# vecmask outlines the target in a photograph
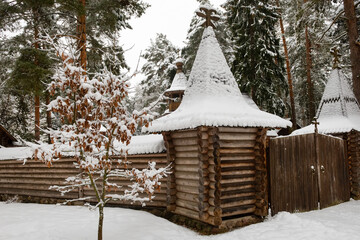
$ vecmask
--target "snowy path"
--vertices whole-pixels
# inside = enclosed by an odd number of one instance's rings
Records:
[[[139,239],[154,240],[176,240],[205,239],[217,240],[234,239],[259,240],[263,239],[290,240],[310,239],[315,240],[333,240],[359,239],[360,227],[360,201],[351,201],[337,206],[317,211],[296,214],[282,213],[261,223],[250,226],[227,233],[213,236],[201,236],[192,231],[146,212],[119,208],[106,208],[105,217],[104,237],[108,240],[118,239],[131,240]],[[96,239],[97,225],[97,211],[90,211],[85,207],[12,203],[8,205],[0,201],[0,240],[38,239],[45,240],[50,239],[75,240],[86,239]]]

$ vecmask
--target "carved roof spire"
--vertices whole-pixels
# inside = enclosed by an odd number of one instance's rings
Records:
[[[206,28],[210,26],[214,28],[214,29],[216,28],[213,22],[215,22],[219,20],[220,18],[219,14],[218,16],[216,10],[209,5],[203,5],[199,7],[199,8],[196,12],[196,14],[200,17],[204,18],[205,20],[202,26]]]
[[[339,59],[341,56],[341,55],[338,50],[338,48],[334,47],[333,47],[330,52],[333,56],[333,69],[340,68],[339,63],[340,62]]]

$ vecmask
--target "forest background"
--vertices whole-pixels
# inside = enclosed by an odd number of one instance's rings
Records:
[[[79,65],[94,72],[98,71],[104,62],[106,52],[116,53],[120,62],[118,69],[112,69],[131,77],[137,74],[144,77],[139,84],[133,87],[133,93],[126,101],[130,109],[140,109],[155,104],[170,85],[176,72],[174,61],[181,56],[185,62],[184,70],[186,75],[190,73],[203,30],[201,19],[194,13],[183,48],[176,46],[162,33],[158,33],[141,55],[145,64],[132,72],[125,61],[123,45],[119,40],[125,29],[131,29],[130,20],[145,14],[150,5],[140,0],[75,0],[5,0],[0,3],[0,123],[14,135],[25,140],[47,140],[47,136],[39,129],[58,128],[62,124],[58,115],[50,112],[46,106],[55,96],[51,96],[48,91],[48,85],[53,79],[54,71],[60,64],[53,49],[43,40],[45,35],[66,46],[76,46],[80,51]],[[354,93],[360,101],[360,45],[359,41],[360,21],[360,1],[348,0],[226,0],[217,11],[221,18],[217,23],[215,32],[227,60],[242,92],[248,94],[261,109],[292,120],[295,126],[308,124],[314,118],[329,73],[333,66],[334,51],[339,60],[338,67],[342,68],[350,83],[354,83]],[[165,101],[160,101],[155,109],[160,115],[166,110]],[[198,0],[199,4],[212,4],[207,0]]]

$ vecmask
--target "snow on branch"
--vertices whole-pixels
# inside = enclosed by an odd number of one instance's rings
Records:
[[[53,80],[48,87],[49,92],[56,97],[48,106],[49,110],[60,116],[62,126],[58,129],[45,131],[51,135],[52,144],[30,144],[34,152],[34,158],[43,161],[50,167],[54,161],[61,159],[64,149],[73,153],[76,163],[76,167],[80,169],[81,173],[66,179],[63,185],[50,187],[64,194],[80,187],[85,187],[93,189],[99,206],[103,207],[108,201],[115,199],[144,202],[152,199],[154,193],[160,186],[159,180],[169,174],[169,167],[156,169],[155,163],[150,163],[147,169],[127,169],[127,149],[117,147],[121,145],[128,145],[138,126],[143,125],[147,126],[154,116],[149,108],[138,111],[130,112],[126,101],[128,97],[130,77],[121,72],[121,63],[115,47],[102,54],[103,59],[101,70],[97,72],[89,72],[81,67],[79,50],[63,46],[63,42],[55,40],[46,34],[42,39],[56,52],[59,64],[54,70]],[[126,178],[133,182],[121,194],[111,194],[112,191],[121,189],[123,187],[111,181],[119,177]],[[140,193],[147,193],[149,198],[140,197]],[[114,155],[121,156],[115,159]]]

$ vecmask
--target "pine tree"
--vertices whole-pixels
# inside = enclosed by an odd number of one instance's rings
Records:
[[[268,0],[253,1],[249,0],[228,0],[224,5],[229,26],[234,42],[235,59],[232,64],[232,71],[237,81],[242,92],[249,93],[252,98],[259,107],[270,112],[283,116],[285,111],[286,104],[283,100],[286,96],[288,87],[284,77],[284,60],[279,51],[280,45],[278,35],[277,37],[275,27],[278,21],[279,16],[276,7],[272,6]]]
[[[350,49],[350,57],[352,73],[353,86],[355,95],[359,103],[360,101],[360,64],[359,66],[360,58],[360,46],[359,27],[357,24],[357,19],[355,5],[354,0],[344,0],[344,9],[346,20],[348,37]],[[359,5],[359,3],[356,4]]]
[[[287,76],[289,91],[290,105],[291,117],[292,125],[293,123],[292,129],[295,130],[297,129],[297,123],[296,114],[295,101],[293,87],[293,82],[292,78],[291,69],[288,52],[287,42],[286,40],[284,27],[282,14],[282,10],[280,6],[279,0],[276,0],[276,5],[279,9],[279,19],[281,35],[284,52],[286,67]]]
[[[20,57],[18,62],[15,66],[13,76],[16,80],[10,82],[9,86],[15,89],[21,89],[23,85],[29,83],[25,75],[21,75],[19,71],[31,71],[33,78],[31,82],[33,85],[28,89],[32,89],[35,91],[27,91],[27,93],[32,94],[34,98],[35,116],[35,133],[34,135],[36,140],[40,140],[40,97],[42,94],[42,90],[41,85],[44,78],[39,78],[46,70],[39,65],[40,47],[41,49],[39,35],[40,29],[45,29],[49,30],[55,23],[48,13],[50,9],[54,6],[54,0],[35,1],[33,0],[19,0],[17,1],[4,1],[0,6],[0,28],[7,30],[15,30],[18,26],[25,25],[22,30],[24,31],[12,40],[17,42],[22,47],[18,48]]]
[[[89,68],[95,70],[100,66],[103,60],[102,55],[109,50],[109,42],[115,42],[119,37],[119,31],[126,28],[131,28],[129,21],[131,17],[138,17],[143,14],[148,5],[140,0],[114,1],[110,0],[88,1],[82,0],[77,1],[71,0],[55,0],[44,0],[40,1],[36,0],[9,0],[0,2],[0,29],[17,32],[21,31],[21,34],[13,38],[12,42],[17,41],[17,47],[13,50],[18,52],[14,55],[20,56],[20,49],[25,53],[25,49],[29,50],[34,49],[39,50],[48,48],[42,40],[44,34],[48,35],[58,40],[64,41],[71,42],[77,46],[81,56],[79,64],[85,69]],[[19,100],[18,106],[29,106],[34,105],[35,109],[35,138],[39,140],[40,106],[40,97],[44,94],[46,103],[50,102],[49,95],[45,92],[39,91],[39,86],[33,86],[37,95],[34,95],[35,104],[30,104],[27,100],[27,96],[21,95],[15,98]],[[122,67],[126,66],[121,45],[117,45],[118,49],[117,53]],[[28,122],[28,117],[34,117],[24,108],[17,111],[24,112],[24,119],[23,123]],[[19,81],[13,81],[12,89],[19,89],[17,85]],[[48,125],[51,121],[49,111],[47,117]],[[8,70],[6,79],[11,76]],[[23,130],[21,135],[28,131]],[[20,76],[19,74],[15,74],[12,76]]]
[[[61,14],[57,17],[63,21],[59,36],[69,36],[76,40],[77,47],[80,51],[81,56],[80,60],[80,64],[85,69],[89,68],[95,70],[101,66],[102,58],[103,53],[109,50],[109,43],[116,41],[119,37],[120,31],[124,29],[131,28],[129,21],[132,17],[140,17],[149,5],[140,0],[128,0],[124,1],[104,0],[91,1],[81,0],[77,1],[71,0],[58,0],[58,10]],[[127,67],[121,46],[117,45],[119,57],[122,67]]]
[[[317,41],[325,30],[326,26],[325,24],[332,12],[332,5],[328,4],[324,5],[317,1],[310,1],[305,4],[303,0],[284,0],[281,5],[290,6],[284,9],[284,20],[288,26],[285,31],[289,41],[289,56],[292,66],[292,70],[294,85],[295,98],[299,112],[297,114],[301,121],[304,125],[308,124],[313,118],[314,110],[316,110],[322,95],[323,90],[327,75],[331,67],[331,56],[329,53],[331,47],[329,38],[319,42]],[[309,97],[309,92],[312,88],[313,97]],[[311,47],[306,49],[308,43]],[[311,87],[309,87],[309,79],[311,82]],[[305,33],[307,28],[307,38]],[[310,107],[312,103],[313,107]]]
[[[140,86],[135,96],[136,106],[136,110],[145,107],[143,106],[148,106],[159,98],[163,94],[165,90],[169,88],[174,77],[176,73],[176,67],[173,63],[178,57],[179,49],[170,42],[164,34],[157,34],[156,39],[151,41],[151,45],[147,48],[142,56],[146,61],[142,68],[142,72],[145,76],[145,79],[139,84]],[[157,111],[160,115],[165,111],[165,107],[161,106]]]

